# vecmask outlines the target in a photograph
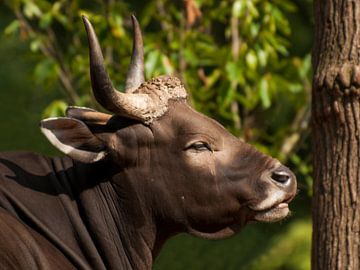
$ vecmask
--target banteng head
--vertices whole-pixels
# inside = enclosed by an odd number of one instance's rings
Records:
[[[90,52],[90,69],[93,93],[97,101],[115,115],[109,115],[85,108],[70,107],[67,111],[67,117],[43,120],[41,124],[42,131],[56,147],[74,159],[84,163],[105,162],[108,168],[101,173],[110,176],[109,181],[113,183],[118,196],[122,198],[116,202],[131,201],[130,207],[141,209],[151,215],[145,217],[155,220],[155,224],[165,224],[171,233],[186,231],[194,235],[210,238],[222,238],[231,235],[249,221],[278,221],[289,214],[288,203],[296,194],[296,179],[292,172],[275,159],[259,152],[254,148],[230,134],[217,122],[193,110],[186,102],[187,94],[179,79],[169,76],[161,76],[145,82],[143,72],[143,50],[141,33],[136,18],[132,17],[134,29],[134,39],[133,52],[126,82],[125,93],[115,90],[104,66],[104,61],[96,35],[89,21],[84,16],[84,21],[88,37]]]

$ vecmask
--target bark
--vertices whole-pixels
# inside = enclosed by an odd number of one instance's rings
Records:
[[[360,168],[359,164],[360,148],[360,0],[316,0],[314,5],[315,25],[315,44],[313,52],[313,60],[314,74],[312,98],[312,111],[314,162],[313,230],[312,269],[360,269],[359,261],[360,257],[359,231],[360,219],[359,197],[360,191]]]

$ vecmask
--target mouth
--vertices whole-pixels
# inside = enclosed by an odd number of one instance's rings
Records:
[[[251,206],[249,206],[249,209],[253,212],[251,220],[253,221],[266,222],[276,222],[287,217],[290,213],[290,212],[288,204],[293,200],[294,196],[290,196],[286,198],[273,203],[270,206],[262,208]]]
[[[284,202],[283,202],[270,207],[270,208],[259,211],[255,211],[254,215],[252,218],[253,220],[263,222],[276,222],[284,218],[289,215],[290,211],[288,205],[288,203]]]

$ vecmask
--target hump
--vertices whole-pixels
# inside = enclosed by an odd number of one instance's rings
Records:
[[[23,151],[25,152],[0,152],[0,175],[5,175],[3,174],[9,175],[10,171],[13,171],[21,168],[21,170],[36,175],[42,175],[47,174],[51,172],[51,160],[48,158],[39,154]]]

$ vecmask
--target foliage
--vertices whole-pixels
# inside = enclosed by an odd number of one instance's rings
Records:
[[[261,270],[265,269],[269,270],[276,269],[290,270],[297,269],[301,270],[310,269],[309,251],[311,247],[311,222],[302,220],[292,223],[284,234],[275,237],[271,240],[272,244],[270,249],[260,256],[259,259],[253,262],[249,269],[256,270]],[[291,260],[287,259],[291,257]]]
[[[29,43],[29,49],[38,60],[32,76],[47,91],[61,90],[62,96],[50,102],[43,111],[44,117],[62,115],[67,105],[89,106],[93,108],[97,106],[90,94],[88,70],[89,65],[86,36],[81,19],[82,14],[87,15],[93,24],[101,42],[105,59],[111,77],[117,89],[123,89],[132,46],[132,38],[130,14],[135,13],[140,22],[144,34],[146,78],[150,78],[162,74],[173,74],[181,78],[191,95],[191,101],[197,109],[218,120],[235,134],[254,144],[261,150],[279,158],[295,170],[304,196],[311,195],[311,170],[307,137],[309,133],[310,58],[307,52],[298,55],[294,54],[302,44],[292,45],[291,40],[302,41],[292,33],[291,19],[300,18],[298,10],[310,5],[309,0],[305,2],[290,0],[231,0],[227,1],[203,0],[172,1],[168,0],[135,1],[96,0],[98,1],[5,0],[5,4],[14,13],[14,19],[4,30],[5,35],[14,36]],[[282,251],[288,247],[275,244],[274,248]],[[303,269],[300,264],[292,269]],[[285,231],[284,235],[292,234]],[[261,269],[254,264],[255,269]]]
[[[27,54],[28,48],[16,40],[16,38],[3,38],[0,34],[0,57],[2,65],[0,69],[0,79],[1,83],[0,92],[0,99],[1,103],[0,110],[0,114],[3,116],[0,121],[0,151],[18,150],[37,151],[46,152],[50,154],[49,148],[50,144],[45,140],[39,131],[39,121],[43,110],[47,105],[50,100],[57,98],[60,95],[54,91],[46,91],[41,87],[36,87],[33,82],[31,74],[33,69],[34,61],[29,61],[28,57],[19,57]],[[3,20],[9,21],[6,14],[2,13],[0,9],[0,30],[5,25]]]
[[[232,270],[274,270],[278,269],[287,270],[301,270],[310,269],[310,262],[311,230],[311,222],[307,219],[293,221],[287,228],[283,225],[279,225],[283,233],[275,235],[273,228],[269,228],[269,224],[259,224],[246,227],[237,236],[223,241],[211,242],[181,235],[166,244],[155,265],[155,270],[168,269],[176,270],[191,269],[196,269],[217,270],[221,269]]]

